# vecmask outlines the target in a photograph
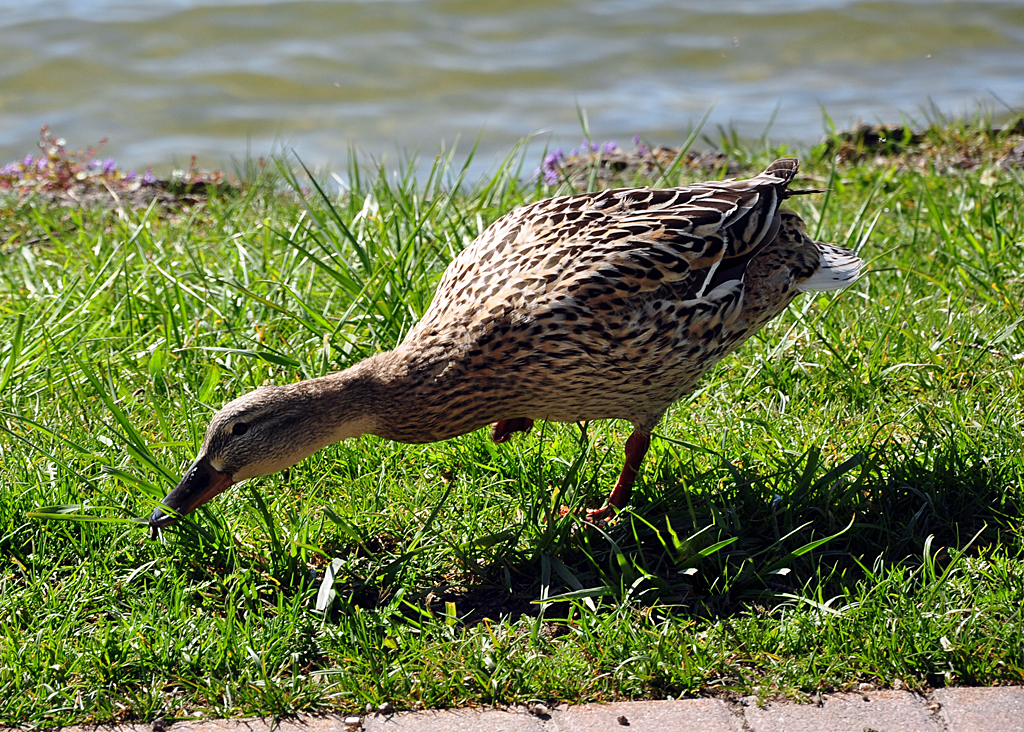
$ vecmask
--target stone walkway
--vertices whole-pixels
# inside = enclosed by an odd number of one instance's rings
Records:
[[[698,699],[579,705],[568,707],[500,710],[470,709],[372,714],[361,717],[313,716],[283,720],[275,725],[271,720],[253,719],[196,721],[168,724],[64,728],[69,732],[262,732],[627,732],[662,732],[666,730],[716,732],[1024,732],[1024,687],[939,689],[926,695],[905,691],[874,691],[823,695],[817,704],[770,703],[761,708],[753,697],[732,703],[714,699]]]

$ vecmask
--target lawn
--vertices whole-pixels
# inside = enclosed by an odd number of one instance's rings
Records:
[[[246,165],[240,186],[210,186],[177,202],[80,208],[73,201],[0,193],[0,724],[56,724],[361,709],[387,701],[397,708],[747,694],[796,696],[865,682],[896,688],[1024,682],[1024,449],[1024,144],[1019,129],[993,131],[980,119],[936,123],[916,136],[895,130],[841,137],[803,151],[721,137],[710,140],[741,174],[757,172],[778,155],[798,154],[804,175],[795,187],[827,190],[790,201],[821,239],[856,249],[868,264],[866,275],[845,292],[799,298],[788,311],[725,360],[659,426],[630,508],[608,528],[586,528],[559,507],[600,504],[617,475],[628,424],[539,425],[499,447],[482,431],[442,443],[408,447],[368,436],[327,448],[283,474],[238,485],[153,541],[142,522],[191,462],[213,409],[250,389],[330,373],[397,343],[422,314],[447,263],[494,219],[522,203],[606,182],[602,147],[570,168],[533,174],[538,162],[517,148],[485,178],[473,181],[451,158],[350,164],[340,179],[308,174],[295,159]],[[648,169],[615,172],[622,182],[673,185],[727,173],[670,158]]]

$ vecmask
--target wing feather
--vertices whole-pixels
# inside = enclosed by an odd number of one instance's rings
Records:
[[[453,261],[441,279],[431,307],[408,337],[442,329],[454,321],[466,322],[483,314],[522,316],[572,300],[591,311],[616,312],[653,296],[682,302],[698,299],[736,275],[778,229],[778,209],[797,170],[796,160],[779,160],[753,179],[711,182],[669,189],[631,188],[552,198],[514,210],[495,221]]]

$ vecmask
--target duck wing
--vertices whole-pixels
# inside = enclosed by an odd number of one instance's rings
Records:
[[[442,278],[430,307],[406,341],[447,329],[495,320],[534,319],[543,310],[556,307],[560,312],[573,303],[592,313],[630,309],[654,297],[682,301],[701,299],[723,282],[741,277],[746,263],[776,235],[779,225],[778,207],[791,192],[787,188],[799,166],[795,158],[775,161],[761,175],[748,179],[710,182],[668,189],[630,188],[551,198],[515,210],[499,218],[453,261]]]

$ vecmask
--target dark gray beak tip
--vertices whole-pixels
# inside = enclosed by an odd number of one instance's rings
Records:
[[[169,514],[164,512],[164,507],[157,507],[149,519],[148,523],[150,530],[150,539],[155,540],[158,538],[160,529],[171,525],[177,521],[179,517],[177,514]]]
[[[149,526],[153,529],[163,528],[175,522],[179,517],[175,514],[172,515],[164,512],[164,507],[158,507],[152,514],[149,520]]]
[[[156,538],[159,530],[175,523],[183,516],[225,490],[234,482],[230,474],[215,469],[205,455],[201,455],[193,464],[179,483],[163,500],[162,504],[155,509],[148,521],[152,538]]]

